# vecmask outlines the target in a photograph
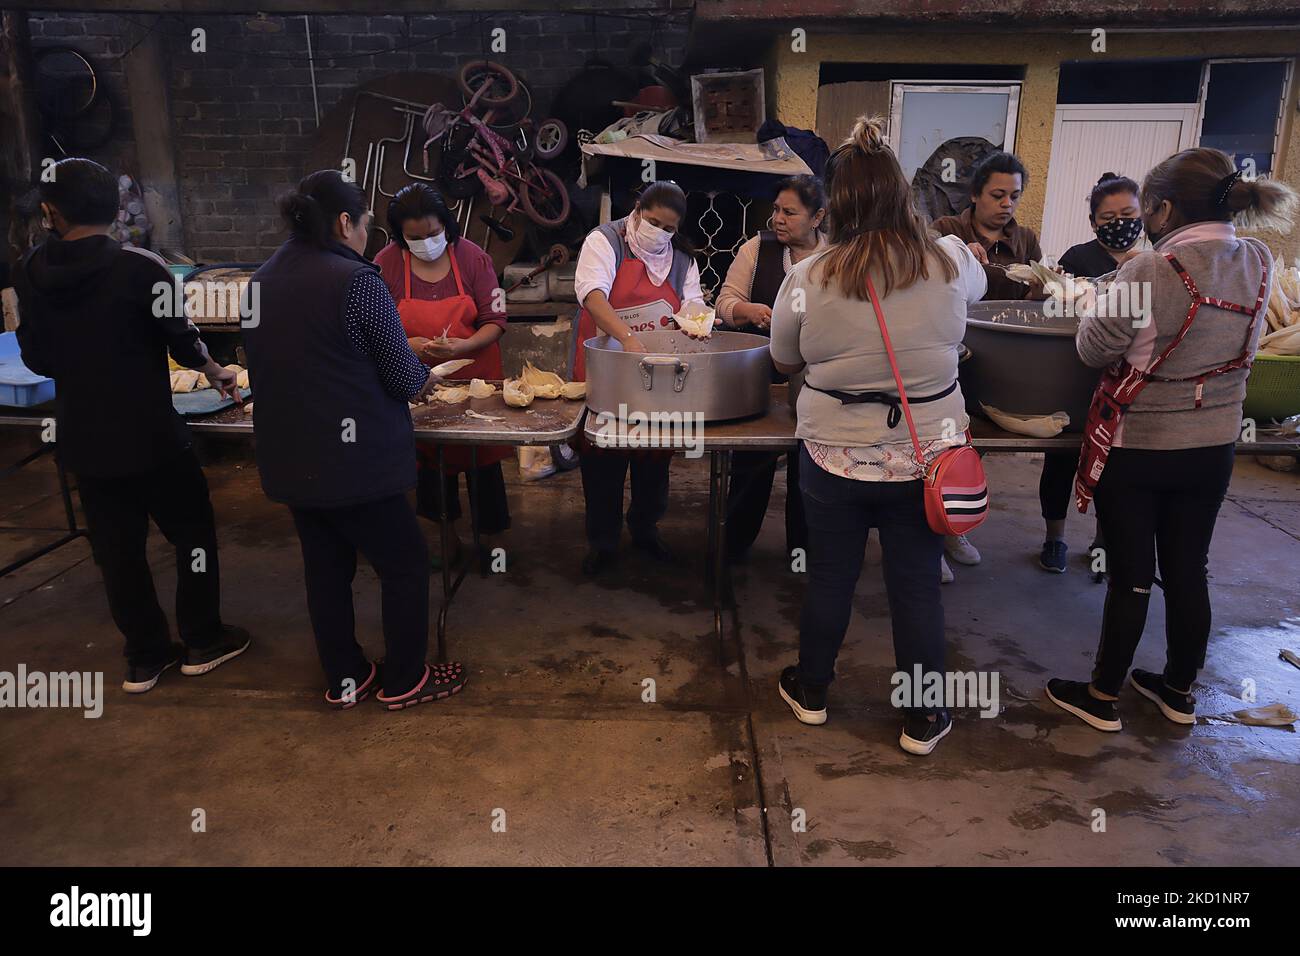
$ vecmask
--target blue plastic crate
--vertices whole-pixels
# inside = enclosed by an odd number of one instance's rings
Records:
[[[55,382],[51,379],[35,374],[22,363],[16,332],[0,333],[0,405],[24,407],[39,405],[53,400],[55,396]]]

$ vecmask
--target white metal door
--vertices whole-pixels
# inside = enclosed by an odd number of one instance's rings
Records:
[[[1163,159],[1194,144],[1198,106],[1194,104],[1158,104],[1150,105],[1057,105],[1040,243],[1044,253],[1058,258],[1071,246],[1094,238],[1088,220],[1087,197],[1103,172],[1113,172],[1141,182],[1146,173]]]

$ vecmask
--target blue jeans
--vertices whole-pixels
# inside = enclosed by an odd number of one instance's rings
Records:
[[[891,618],[897,669],[910,674],[918,663],[924,673],[945,673],[944,619],[940,593],[940,565],[944,538],[930,529],[925,517],[922,481],[880,482],[849,479],[828,473],[814,463],[801,444],[799,471],[809,535],[808,561],[809,581],[800,621],[799,681],[807,687],[824,688],[833,680],[835,661],[847,629],[870,529],[878,529],[883,555],[883,568]]]

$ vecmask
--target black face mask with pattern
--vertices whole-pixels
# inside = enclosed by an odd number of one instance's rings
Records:
[[[1138,241],[1142,234],[1143,226],[1142,220],[1138,218],[1118,218],[1098,225],[1096,232],[1099,240],[1106,247],[1121,251],[1129,249]]]

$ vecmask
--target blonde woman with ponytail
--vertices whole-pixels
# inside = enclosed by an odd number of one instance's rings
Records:
[[[825,722],[827,691],[850,618],[852,601],[871,527],[880,534],[898,670],[913,680],[918,673],[945,673],[945,640],[939,576],[944,539],[928,526],[918,469],[941,451],[964,442],[967,419],[957,375],[958,348],[964,335],[967,305],[983,297],[988,282],[978,261],[960,237],[933,238],[915,210],[910,187],[893,152],[884,144],[882,120],[863,117],[827,163],[829,246],[792,265],[772,309],[771,354],[779,372],[808,371],[797,401],[800,480],[808,526],[809,582],[801,617],[799,661],[782,672],[778,691],[802,723]],[[900,745],[912,754],[929,754],[953,726],[949,711],[907,696]],[[868,276],[878,292],[926,462],[918,462],[898,402],[897,388],[868,292]]]
[[[1268,247],[1257,239],[1238,235],[1237,228],[1291,231],[1297,209],[1297,193],[1279,181],[1245,179],[1226,154],[1210,148],[1183,150],[1153,168],[1144,179],[1140,200],[1145,229],[1155,247],[1125,262],[1104,290],[1094,314],[1082,318],[1076,339],[1078,354],[1089,366],[1108,369],[1098,387],[1112,394],[1139,383],[1136,395],[1124,393],[1126,410],[1113,417],[1104,432],[1113,433],[1108,457],[1095,461],[1091,452],[1102,432],[1087,429],[1076,491],[1081,510],[1093,498],[1106,546],[1109,587],[1091,682],[1049,680],[1046,694],[1052,702],[1100,731],[1121,730],[1117,701],[1125,680],[1168,719],[1184,726],[1195,722],[1194,683],[1205,658],[1211,621],[1206,562],[1219,508],[1229,486],[1249,367],[1261,332],[1274,266]],[[1144,628],[1158,558],[1166,610],[1166,656],[1162,673],[1130,668]],[[1142,311],[1122,308],[1141,292]]]

